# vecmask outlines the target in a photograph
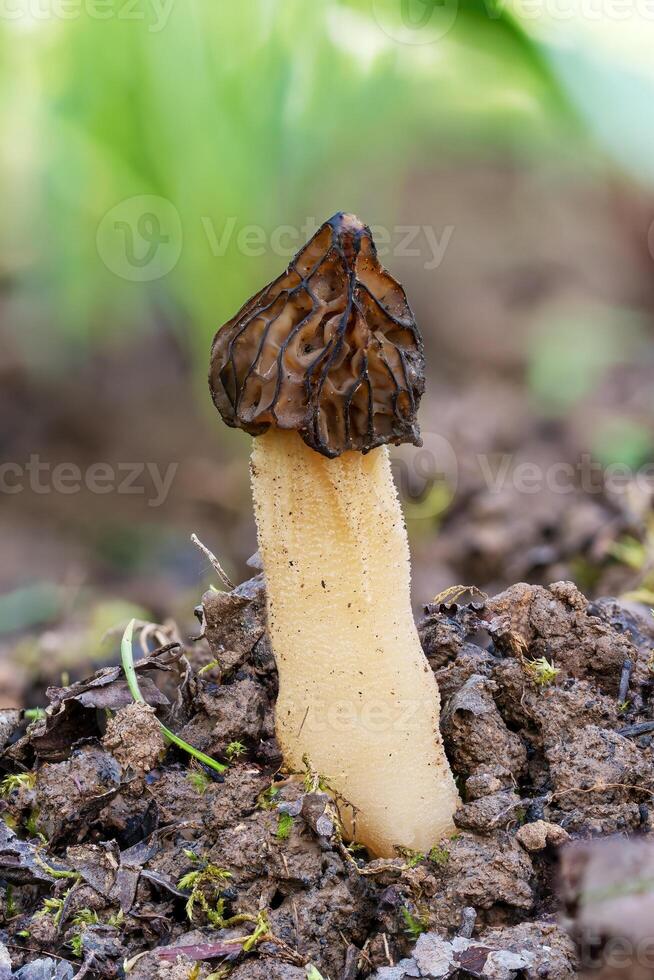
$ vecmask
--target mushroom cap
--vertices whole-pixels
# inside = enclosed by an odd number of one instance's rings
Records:
[[[354,215],[339,212],[326,222],[293,259],[284,273],[254,296],[217,333],[212,346],[209,381],[213,400],[226,423],[258,436],[272,426],[297,430],[306,445],[331,459],[350,449],[366,453],[381,444],[406,442],[421,445],[416,411],[424,388],[424,344],[403,288],[380,264],[370,229]]]

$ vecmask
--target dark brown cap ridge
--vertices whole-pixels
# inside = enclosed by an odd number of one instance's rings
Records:
[[[380,265],[370,229],[354,216],[340,212],[326,222],[293,259],[284,273],[252,298],[218,332],[213,342],[209,380],[213,401],[227,424],[258,436],[272,425],[297,431],[308,446],[329,458],[351,449],[365,453],[382,444],[408,442],[421,445],[416,413],[424,387],[424,358],[422,338],[401,285]]]

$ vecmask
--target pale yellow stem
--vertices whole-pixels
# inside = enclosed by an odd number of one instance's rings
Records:
[[[396,845],[424,852],[453,830],[452,815],[459,800],[439,734],[439,696],[435,679],[420,646],[410,606],[409,544],[385,446],[364,455],[350,451],[331,461],[308,448],[296,433],[272,429],[254,440],[251,469],[259,543],[267,585],[269,632],[279,671],[280,689],[276,717],[277,733],[287,766],[301,771],[304,757],[355,810],[344,814],[350,833],[355,812],[354,836],[378,856],[394,856]]]

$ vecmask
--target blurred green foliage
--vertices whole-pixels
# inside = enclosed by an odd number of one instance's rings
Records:
[[[644,324],[636,314],[624,309],[609,310],[601,309],[576,311],[572,307],[558,318],[550,316],[536,320],[533,325],[529,343],[528,381],[540,409],[548,413],[559,414],[569,410],[581,399],[590,394],[610,366],[619,363],[629,363],[637,359],[644,346]]]
[[[599,422],[591,449],[593,456],[604,465],[616,463],[633,470],[643,466],[652,459],[654,440],[649,425],[624,417],[617,416]]]
[[[283,268],[289,258],[270,247],[270,234],[284,223],[301,229],[311,216],[319,222],[338,209],[359,210],[369,222],[392,226],[397,199],[414,172],[435,168],[460,153],[492,154],[500,148],[511,153],[570,152],[574,121],[539,49],[504,10],[471,0],[456,5],[454,21],[441,24],[443,35],[422,44],[404,40],[400,0],[241,0],[239,4],[142,0],[129,6],[122,0],[95,7],[95,0],[71,0],[73,15],[4,20],[0,35],[4,92],[0,108],[7,146],[1,178],[12,189],[0,225],[0,261],[9,288],[6,311],[16,339],[34,364],[53,369],[83,355],[84,344],[163,321],[180,328],[204,368],[208,341],[216,328],[258,286]],[[144,262],[161,237],[169,238],[160,268],[126,264],[125,250],[132,246]],[[440,16],[452,16],[446,0]]]

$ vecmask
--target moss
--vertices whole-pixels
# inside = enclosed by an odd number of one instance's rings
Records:
[[[544,687],[553,683],[560,672],[560,668],[556,668],[553,663],[548,660],[544,656],[533,660],[523,660],[523,664],[525,669],[535,683],[540,687]]]
[[[442,867],[449,861],[450,853],[446,848],[439,846],[434,846],[429,853],[429,860],[435,864]]]
[[[428,924],[422,917],[415,917],[405,905],[400,910],[405,926],[405,932],[415,940],[426,931]]]
[[[205,863],[203,866],[187,873],[178,881],[178,887],[184,891],[191,890],[186,903],[186,911],[189,921],[193,922],[193,915],[197,903],[203,911],[210,923],[220,927],[224,922],[224,902],[219,897],[212,907],[204,891],[217,893],[226,880],[232,877],[230,872],[211,863]]]
[[[278,821],[278,825],[276,831],[276,838],[281,841],[285,840],[289,837],[294,823],[293,818],[289,813],[280,813]]]

